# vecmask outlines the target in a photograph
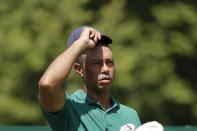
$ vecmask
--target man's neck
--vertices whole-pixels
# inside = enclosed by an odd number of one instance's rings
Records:
[[[100,103],[104,108],[105,110],[109,108],[111,104],[110,101],[110,91],[97,91],[99,92],[92,90],[89,89],[85,86],[83,86],[83,90],[87,95],[89,97],[95,102],[100,102]]]

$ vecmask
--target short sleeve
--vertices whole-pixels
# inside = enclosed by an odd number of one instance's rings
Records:
[[[67,104],[66,101],[62,109],[62,110],[56,113],[52,113],[45,111],[45,109],[40,105],[41,106],[41,110],[44,116],[48,122],[53,131],[60,131],[65,130],[67,121],[68,114],[67,110],[68,110],[66,107]],[[69,95],[70,96],[67,92],[66,94],[66,99],[69,99]]]

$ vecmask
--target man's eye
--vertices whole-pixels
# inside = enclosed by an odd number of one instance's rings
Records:
[[[92,64],[100,64],[102,62],[95,62]]]
[[[113,61],[109,61],[108,63],[115,63]]]
[[[107,63],[111,65],[115,64],[114,63],[114,61],[108,61]]]

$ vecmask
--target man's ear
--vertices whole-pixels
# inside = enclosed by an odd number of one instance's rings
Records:
[[[80,77],[84,78],[83,77],[83,69],[81,65],[82,64],[76,63],[74,64],[74,68],[77,74],[81,76]]]

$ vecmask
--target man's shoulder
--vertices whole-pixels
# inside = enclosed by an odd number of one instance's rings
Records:
[[[67,91],[66,94],[66,99],[68,102],[68,100],[80,102],[80,101],[84,101],[85,96],[82,90],[80,89],[77,90],[71,94],[70,95]]]
[[[132,108],[122,104],[120,104],[120,108],[123,112],[128,113],[137,114],[136,110]]]

